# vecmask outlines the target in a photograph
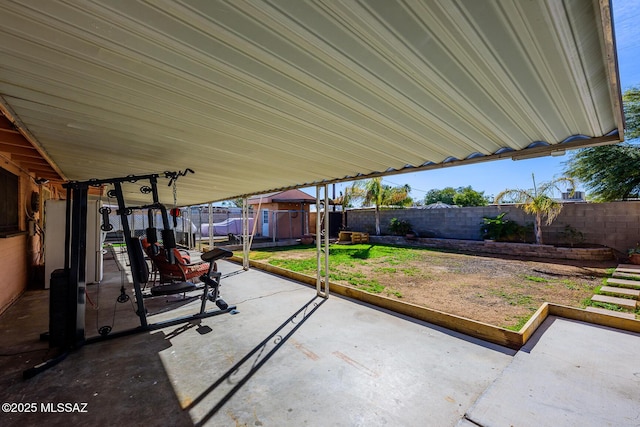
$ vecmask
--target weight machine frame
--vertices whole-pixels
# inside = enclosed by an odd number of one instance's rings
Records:
[[[65,232],[64,270],[57,270],[51,275],[57,274],[62,280],[55,292],[52,283],[50,300],[54,301],[54,292],[58,294],[55,301],[62,302],[61,307],[50,303],[50,319],[49,332],[42,334],[41,338],[50,340],[50,347],[56,347],[60,350],[58,356],[23,372],[23,378],[30,378],[63,360],[70,352],[86,344],[152,330],[235,311],[236,306],[229,306],[225,309],[205,311],[207,295],[203,295],[203,300],[199,313],[150,324],[148,321],[140,279],[134,271],[132,277],[136,302],[136,313],[140,321],[139,327],[86,339],[85,334],[86,285],[86,249],[88,193],[89,187],[99,187],[103,185],[114,185],[113,191],[118,203],[117,213],[120,217],[131,268],[135,268],[134,244],[128,219],[133,209],[160,209],[162,217],[163,225],[162,235],[165,248],[172,258],[175,241],[174,231],[170,227],[166,206],[160,203],[157,189],[159,174],[147,174],[105,179],[94,179],[86,181],[72,181],[63,185],[67,189]],[[136,207],[127,207],[124,198],[122,183],[134,183],[147,179],[150,184],[140,187],[141,192],[152,196],[152,204]],[[165,177],[170,179],[169,186],[173,184],[178,177],[194,171],[187,169],[183,172],[165,172]],[[206,285],[219,285],[220,275],[215,274]],[[57,317],[52,316],[54,311],[58,313]]]

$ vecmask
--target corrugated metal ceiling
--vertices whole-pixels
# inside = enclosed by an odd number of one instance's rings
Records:
[[[179,203],[185,205],[374,174],[492,159],[541,141],[555,146],[575,135],[590,137],[569,143],[565,147],[619,140],[605,135],[622,130],[620,96],[608,1],[583,0],[489,1],[330,0],[324,1],[153,1],[108,0],[102,1],[0,1],[0,92],[3,104],[18,124],[71,181],[192,168],[196,174],[179,179]]]

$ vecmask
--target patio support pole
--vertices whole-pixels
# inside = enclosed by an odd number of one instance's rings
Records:
[[[324,186],[324,207],[323,211],[324,215],[324,230],[323,237],[324,245],[325,267],[325,294],[328,299],[329,293],[329,217],[330,219],[329,210],[329,203],[328,186],[326,183]]]
[[[213,204],[209,202],[208,207],[208,227],[209,250],[213,250],[214,246],[213,231]],[[201,229],[203,228],[200,225]]]
[[[326,298],[329,296],[329,242],[328,229],[329,231],[328,219],[329,219],[327,210],[328,204],[328,185],[316,186],[316,245],[317,267],[317,274],[316,283],[317,295]],[[323,252],[324,254],[324,279],[321,274],[322,268]],[[321,188],[323,188],[324,201],[320,199]],[[323,223],[321,220],[321,213],[323,213],[322,218],[324,218],[324,233],[322,229]]]
[[[242,199],[242,235],[243,257],[243,269],[248,271],[249,267],[249,237],[248,204],[248,200],[246,197]]]

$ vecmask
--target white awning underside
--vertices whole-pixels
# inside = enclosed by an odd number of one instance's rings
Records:
[[[197,173],[178,179],[178,204],[186,205],[358,177],[495,159],[532,146],[577,146],[619,141],[622,128],[620,93],[608,0],[420,1],[399,0],[145,1],[119,0],[84,1],[0,0],[0,92],[3,107],[50,161],[70,180],[89,180],[190,168]],[[166,203],[171,197],[168,187],[161,185]],[[127,197],[145,199],[138,192]]]

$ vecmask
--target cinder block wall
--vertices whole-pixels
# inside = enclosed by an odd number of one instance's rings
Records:
[[[584,243],[603,245],[624,253],[640,241],[640,201],[629,201],[625,202],[597,203],[566,203],[561,213],[550,226],[543,225],[543,243],[552,244],[570,243],[565,231],[567,225],[577,232],[582,233]],[[523,225],[534,220],[533,216],[525,214],[523,210],[515,206],[489,206],[485,207],[476,207],[441,209],[402,209],[382,210],[380,216],[381,234],[390,234],[388,227],[391,219],[396,218],[408,220],[419,236],[444,238],[481,240],[480,228],[483,217],[494,217],[503,212],[507,212],[506,218]],[[359,209],[347,211],[347,222],[350,230],[375,233],[374,209]]]

